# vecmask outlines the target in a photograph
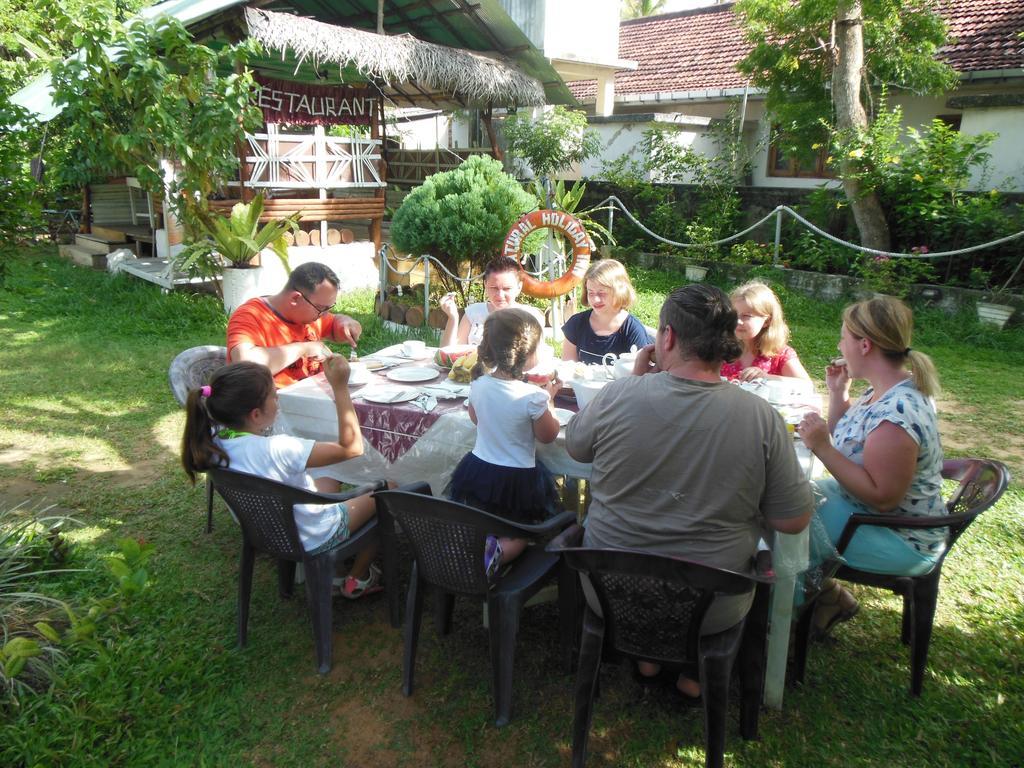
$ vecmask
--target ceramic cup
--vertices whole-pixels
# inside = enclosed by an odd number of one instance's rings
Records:
[[[418,340],[408,340],[402,343],[402,351],[405,356],[412,358],[420,358],[424,356],[426,352],[426,346],[425,342]]]

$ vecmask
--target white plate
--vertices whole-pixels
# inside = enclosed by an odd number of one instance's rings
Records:
[[[348,383],[349,387],[358,387],[367,384],[371,379],[371,375],[369,371],[364,368],[362,371],[358,372],[353,371],[350,375]]]
[[[570,410],[561,408],[555,408],[553,411],[561,427],[562,426],[566,426],[569,422],[576,414],[576,413]]]
[[[419,392],[415,388],[409,387],[388,387],[386,386],[367,391],[361,397],[366,401],[386,404],[404,402],[414,399],[419,396]]]
[[[389,371],[385,374],[388,379],[399,382],[408,383],[413,383],[429,381],[438,377],[439,372],[436,368],[430,367],[401,367]]]

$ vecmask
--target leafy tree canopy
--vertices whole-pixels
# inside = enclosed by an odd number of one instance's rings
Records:
[[[835,22],[838,8],[845,0],[739,0],[736,8],[753,49],[738,65],[740,70],[750,76],[753,85],[767,90],[767,107],[776,123],[786,131],[806,140],[821,140],[834,125],[830,87],[835,61]],[[866,92],[863,100],[871,104],[871,90],[886,86],[911,90],[920,93],[938,93],[953,87],[957,76],[950,67],[936,58],[937,50],[946,42],[947,32],[944,20],[934,12],[934,3],[928,0],[863,0],[863,30]]]
[[[190,34],[179,21],[165,17],[151,22],[134,20],[125,25],[109,19],[101,8],[84,8],[76,18],[63,18],[65,33],[70,35],[83,54],[53,66],[55,101],[62,106],[69,141],[79,162],[63,169],[66,181],[82,185],[97,178],[127,173],[138,178],[142,186],[158,196],[163,193],[165,181],[170,186],[171,202],[185,218],[194,206],[204,207],[206,198],[237,169],[236,144],[247,130],[255,130],[262,121],[253,99],[254,85],[251,74],[243,68],[251,43],[216,50],[193,42]],[[175,178],[166,180],[162,160],[174,166]]]
[[[588,128],[586,116],[582,111],[569,110],[559,105],[533,119],[529,115],[520,113],[513,115],[506,120],[504,129],[509,154],[521,160],[540,177],[549,178],[598,153],[599,140],[596,132]]]
[[[653,15],[660,13],[666,4],[666,0],[623,0],[620,10],[620,15],[622,19],[630,19],[643,17]]]

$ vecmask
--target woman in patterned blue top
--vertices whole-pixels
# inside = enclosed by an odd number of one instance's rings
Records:
[[[941,494],[942,451],[933,400],[939,386],[935,368],[929,356],[911,348],[913,313],[903,302],[890,296],[856,303],[845,310],[839,348],[842,356],[826,369],[826,382],[829,393],[828,424],[816,414],[807,415],[798,427],[801,438],[832,476],[816,484],[827,500],[817,511],[833,544],[837,542],[848,518],[854,513],[889,514],[904,516],[938,516],[946,513]],[[908,530],[860,527],[843,555],[850,566],[876,573],[916,575],[929,571],[945,545],[943,529]],[[856,613],[857,601],[835,582],[825,597],[815,622],[821,633]],[[866,379],[870,387],[852,404],[849,393],[852,379]]]

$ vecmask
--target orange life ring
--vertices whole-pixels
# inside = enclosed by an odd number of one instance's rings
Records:
[[[539,298],[552,298],[566,294],[581,282],[590,264],[592,245],[591,239],[578,219],[568,213],[552,210],[538,210],[524,215],[513,225],[506,237],[502,250],[502,255],[514,258],[520,265],[520,275],[523,285],[523,294]],[[523,242],[528,235],[540,228],[551,228],[563,234],[573,245],[573,260],[567,272],[554,281],[540,281],[525,272],[521,263],[521,251]]]

